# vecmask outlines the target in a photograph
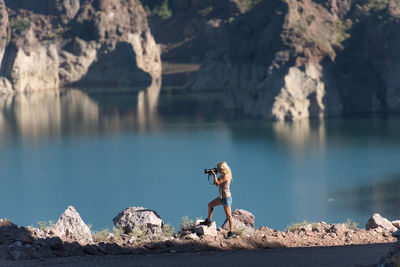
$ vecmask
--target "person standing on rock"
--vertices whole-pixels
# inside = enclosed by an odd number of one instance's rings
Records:
[[[213,212],[215,206],[222,205],[224,209],[226,217],[229,223],[230,229],[227,236],[228,239],[235,237],[233,230],[234,224],[231,210],[232,198],[230,190],[230,184],[232,180],[232,175],[231,170],[227,163],[223,161],[218,163],[217,166],[218,171],[221,175],[218,179],[215,172],[211,170],[211,173],[214,177],[214,184],[219,187],[219,197],[216,198],[209,203],[208,204],[208,218],[199,224],[204,225],[211,226],[211,220]]]

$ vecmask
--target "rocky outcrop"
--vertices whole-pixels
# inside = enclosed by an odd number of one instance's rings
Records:
[[[162,49],[162,55],[163,61],[184,62],[201,62],[208,51],[216,45],[221,40],[221,36],[224,35],[224,25],[228,24],[245,10],[241,10],[241,6],[251,6],[254,0],[226,0],[222,1],[204,0],[200,1],[196,0],[168,0],[168,6],[172,16],[163,18],[156,14],[158,12],[149,12],[152,14],[149,18],[149,22],[152,32]],[[141,1],[151,10],[157,8],[147,1]]]
[[[65,22],[74,17],[79,9],[80,5],[80,0],[38,0],[34,1],[26,0],[17,0],[19,1],[11,0],[5,0],[7,6],[11,8],[16,10],[21,9],[29,10],[36,13],[47,15],[59,15]]]
[[[144,227],[154,233],[160,232],[163,225],[164,224],[161,218],[156,211],[151,210],[140,207],[130,207],[120,212],[117,216],[113,218],[113,222],[116,227],[121,227],[127,234],[133,231],[137,227]]]
[[[31,39],[31,43],[24,46],[8,45],[7,53],[4,59],[5,69],[5,75],[11,83],[15,92],[30,92],[39,90],[58,89],[59,85],[59,81],[58,68],[59,64],[56,45],[52,43],[43,43],[39,44],[36,40]],[[28,35],[33,34],[32,30],[27,32]]]
[[[0,26],[1,24],[0,33],[0,62],[1,64],[2,60],[8,39],[10,38],[10,28],[9,24],[8,15],[4,1],[5,0],[0,0]],[[1,86],[0,88],[0,93],[1,91]]]
[[[27,92],[57,88],[61,86],[78,85],[92,86],[97,85],[140,85],[149,86],[156,79],[160,79],[161,73],[161,63],[159,49],[154,40],[147,24],[146,13],[138,0],[95,0],[84,1],[74,0],[62,0],[52,1],[42,0],[32,6],[32,1],[5,1],[9,8],[9,14],[11,25],[11,40],[6,44],[8,30],[7,15],[3,1],[0,2],[0,11],[2,22],[7,27],[1,28],[0,55],[1,57],[5,46],[5,54],[1,64],[0,75],[3,80],[1,92],[10,93],[9,83],[13,92]]]
[[[296,120],[309,117],[340,116],[352,114],[391,113],[398,113],[400,104],[399,79],[397,74],[399,67],[399,16],[400,5],[394,1],[382,1],[381,5],[374,2],[341,0],[311,1],[284,0],[286,1],[263,1],[251,11],[236,18],[228,25],[224,25],[225,35],[207,56],[195,79],[187,84],[187,90],[218,90],[223,92],[225,106],[253,116],[281,120]]]
[[[80,242],[84,244],[93,242],[91,232],[88,226],[84,222],[77,211],[73,208],[75,207],[69,206],[64,212],[61,216],[57,222],[53,227],[56,233],[56,235],[63,239],[72,240]]]
[[[334,26],[338,18],[321,6],[311,1],[286,1],[265,1],[245,15],[235,20],[229,28],[229,37],[231,41],[220,46],[210,54],[200,70],[196,79],[186,87],[195,90],[203,89],[203,85],[207,80],[207,87],[223,91],[226,96],[225,106],[230,108],[237,109],[253,116],[261,116],[265,118],[288,119],[293,120],[310,117],[323,117],[325,109],[323,99],[325,95],[325,88],[322,80],[322,69],[320,62],[325,56],[333,58],[335,53],[336,38]],[[210,73],[211,79],[207,78]]]
[[[66,85],[70,84],[81,85],[125,85],[140,84],[150,85],[153,78],[159,78],[161,74],[161,63],[159,49],[154,40],[147,25],[146,14],[138,0],[123,1],[111,0],[102,0],[95,3],[83,5],[72,23],[72,28],[66,35],[75,36],[72,40],[64,45],[61,53],[60,68],[61,83]]]

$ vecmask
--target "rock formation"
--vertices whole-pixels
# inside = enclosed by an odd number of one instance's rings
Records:
[[[0,0],[0,18],[3,26],[0,31],[0,92],[7,93],[11,91],[22,92],[59,88],[59,86],[80,85],[90,86],[99,85],[150,85],[154,79],[159,79],[161,75],[161,65],[159,49],[154,40],[147,24],[146,13],[138,0],[90,0],[86,1],[72,0],[41,0],[33,6],[32,1],[5,1],[9,8],[7,13],[3,0]],[[11,33],[8,25],[10,19]]]
[[[71,240],[75,240],[84,244],[93,242],[91,232],[88,226],[84,222],[81,218],[79,214],[73,206],[69,206],[60,217],[56,224],[53,226],[57,236]]]
[[[156,211],[151,210],[140,207],[130,207],[120,212],[117,216],[113,218],[113,222],[115,226],[124,228],[125,233],[129,233],[133,231],[134,228],[143,226],[149,230],[153,233],[160,232],[163,225],[164,224],[161,218]]]
[[[392,113],[399,112],[400,100],[398,71],[400,59],[399,54],[400,4],[395,1],[383,1],[379,4],[372,1],[329,0],[311,1],[286,0],[282,1],[263,1],[250,11],[233,19],[231,23],[222,25],[224,29],[223,39],[209,52],[196,77],[185,87],[190,90],[218,90],[224,93],[225,106],[250,115],[281,120],[296,120],[309,117],[340,116],[351,114]]]
[[[3,57],[8,40],[10,37],[10,28],[9,24],[8,15],[4,1],[5,0],[0,0],[0,26],[1,24],[0,33],[0,62],[1,62]]]

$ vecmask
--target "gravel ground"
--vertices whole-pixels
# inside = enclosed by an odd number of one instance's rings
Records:
[[[246,266],[349,266],[375,266],[381,257],[385,255],[392,243],[386,243],[384,244],[350,245],[348,246],[324,247],[290,248],[284,248],[257,250],[226,251],[216,252],[184,253],[136,255],[116,256],[86,256],[76,257],[56,258],[14,262],[10,261],[0,260],[0,266],[108,266],[161,266],[165,267],[174,266]]]

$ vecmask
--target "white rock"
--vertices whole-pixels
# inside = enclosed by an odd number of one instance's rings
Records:
[[[199,239],[198,235],[194,233],[193,233],[186,235],[184,238],[184,239],[189,240],[195,240]]]
[[[84,222],[77,211],[73,208],[75,207],[69,206],[64,212],[54,226],[55,234],[61,238],[66,238],[73,239],[81,243],[93,243],[92,235],[90,230],[88,226]]]
[[[129,207],[118,214],[113,220],[114,225],[118,227],[122,227],[126,233],[130,233],[136,227],[140,226],[144,226],[148,229],[153,233],[161,231],[161,228],[164,224],[161,218],[156,211],[147,209],[142,207]]]
[[[400,220],[395,220],[391,222],[393,226],[394,226],[399,229],[400,227]]]
[[[233,212],[232,216],[234,223],[234,230],[237,231],[241,232],[244,234],[248,235],[254,233],[255,217],[251,212],[241,209],[237,209]],[[229,224],[228,220],[225,220],[224,224],[222,225],[222,229],[229,230]]]
[[[393,226],[391,222],[385,218],[383,218],[380,214],[376,213],[372,215],[372,216],[368,221],[366,225],[366,229],[368,230],[371,229],[380,228],[378,227],[385,229],[386,231],[393,232],[397,230],[397,228]]]
[[[200,225],[195,225],[194,227],[194,231],[199,235],[210,236],[215,237],[217,236],[217,232],[216,225],[215,221],[213,221],[210,226]]]

